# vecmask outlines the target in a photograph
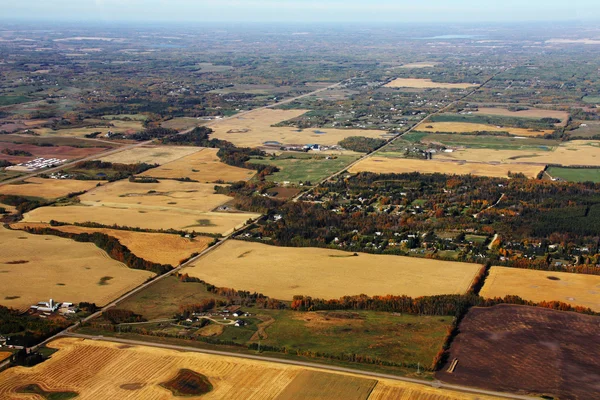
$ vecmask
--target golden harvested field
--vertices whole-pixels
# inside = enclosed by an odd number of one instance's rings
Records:
[[[451,153],[438,153],[437,158],[469,161],[476,162],[530,163],[541,164],[559,164],[565,166],[573,166],[577,165],[594,166],[600,165],[600,141],[575,140],[562,143],[552,151],[513,150],[475,149],[460,149]]]
[[[141,284],[154,274],[150,272],[130,269],[123,264],[112,259],[104,252],[91,243],[79,243],[71,240],[48,235],[36,235],[0,228],[0,294],[0,304],[19,309],[27,308],[40,301],[52,298],[58,301],[79,302],[83,301],[94,302],[98,305],[103,305]],[[104,284],[99,284],[102,277],[112,277]]]
[[[152,164],[156,163],[161,165],[189,155],[199,151],[199,148],[195,147],[179,146],[144,146],[140,147],[137,147],[103,157],[98,159],[105,162],[132,164],[139,163],[147,163]]]
[[[11,352],[1,351],[0,352],[0,362],[1,362],[10,357],[12,354]]]
[[[48,223],[52,220],[63,222],[70,224],[88,222],[94,222],[104,225],[115,225],[157,230],[162,229],[173,229],[209,233],[228,234],[234,229],[241,227],[250,218],[257,218],[260,214],[246,213],[233,213],[203,212],[192,210],[174,210],[138,209],[104,206],[82,206],[43,207],[38,208],[24,215],[23,222],[39,222]]]
[[[414,68],[412,69],[421,68],[430,68],[435,67],[435,66],[440,63],[432,62],[417,62],[413,63],[410,63],[400,66],[400,68],[407,69]]]
[[[31,399],[31,395],[17,394],[18,388],[35,383],[46,391],[61,392],[77,392],[80,400],[113,399],[135,399],[158,400],[175,399],[171,392],[159,385],[176,376],[182,368],[206,376],[214,389],[201,397],[206,400],[217,399],[276,400],[290,399],[305,400],[342,398],[352,400],[408,399],[425,400],[490,400],[494,397],[469,394],[438,389],[427,386],[384,379],[371,379],[356,374],[323,372],[315,369],[269,362],[191,352],[183,352],[147,346],[136,346],[105,341],[64,338],[51,342],[49,346],[59,349],[49,360],[30,368],[14,367],[0,373],[0,398],[8,400]],[[336,396],[338,388],[346,397]],[[376,387],[370,394],[365,388]]]
[[[89,190],[95,187],[101,181],[89,181],[65,179],[61,180],[33,177],[23,181],[26,183],[12,184],[4,185],[0,186],[0,194],[9,194],[14,195],[40,197],[49,199],[61,197],[65,196],[71,193],[85,191]]]
[[[348,172],[355,173],[362,172],[385,173],[406,173],[410,172],[431,173],[438,173],[464,175],[470,174],[478,176],[499,177],[508,177],[508,172],[517,173],[521,173],[533,178],[545,167],[541,166],[520,164],[491,164],[483,162],[457,162],[398,158],[373,156],[366,159],[351,167]]]
[[[452,122],[427,122],[420,124],[417,130],[423,132],[429,132],[433,133],[437,132],[452,133],[459,133],[485,131],[492,132],[508,132],[512,135],[528,137],[534,137],[543,135],[554,132],[551,130],[536,130],[520,128],[506,127],[499,127],[492,125],[474,123]]]
[[[313,297],[330,299],[350,295],[366,294],[371,295],[406,295],[415,297],[429,295],[466,293],[474,277],[481,270],[481,265],[396,256],[363,254],[354,257],[351,253],[341,251],[315,248],[294,248],[278,247],[257,243],[231,240],[185,269],[184,273],[197,277],[219,287],[232,287],[236,289],[254,291],[282,300],[291,300],[294,295],[309,295]]]
[[[165,264],[169,264],[175,266],[179,265],[180,261],[188,257],[193,253],[199,253],[207,248],[209,243],[214,239],[204,236],[198,236],[193,239],[186,238],[173,234],[150,233],[101,228],[91,228],[65,225],[67,226],[56,226],[51,228],[62,232],[77,233],[90,233],[99,232],[117,238],[119,242],[127,247],[137,256],[156,263]],[[28,223],[17,223],[10,226],[16,229],[21,229],[26,226],[33,227],[50,227],[50,224]]]
[[[187,182],[172,180],[163,180],[158,183],[138,183],[122,180],[98,187],[80,196],[81,204],[94,206],[124,207],[133,209],[182,210],[192,210],[198,212],[208,212],[231,200],[229,196],[214,193],[214,184]]]
[[[503,108],[492,108],[480,107],[474,114],[492,115],[499,116],[504,116],[522,118],[530,118],[534,119],[549,118],[553,118],[560,119],[562,123],[556,125],[565,125],[569,117],[569,113],[564,111],[548,110],[533,108],[527,110],[513,111]]]
[[[404,78],[397,78],[383,86],[391,88],[411,88],[428,89],[432,88],[449,89],[462,89],[473,88],[479,86],[478,84],[462,83],[448,83],[434,82],[430,79]]]
[[[343,139],[350,136],[363,136],[373,138],[380,138],[387,131],[373,130],[341,129],[320,128],[316,129],[311,128],[300,130],[294,127],[275,127],[271,125],[297,117],[307,112],[309,110],[287,110],[261,109],[233,118],[206,124],[215,131],[210,137],[229,141],[240,147],[254,147],[261,146],[270,141],[277,142],[281,144],[302,144],[317,143],[323,145],[334,145]]]
[[[42,136],[53,136],[76,137],[84,137],[85,135],[97,132],[103,132],[99,137],[106,134],[109,130],[115,133],[132,134],[142,130],[143,128],[141,121],[129,121],[113,120],[109,122],[114,126],[110,127],[101,126],[95,127],[76,128],[68,129],[53,130],[49,128],[45,128],[33,129],[32,131]],[[107,121],[102,121],[98,120],[98,123],[107,123]]]
[[[559,301],[578,306],[588,307],[596,311],[600,311],[600,276],[559,272],[542,271],[493,266],[481,291],[481,296],[486,298],[501,297],[508,295],[516,295],[528,300],[537,302],[542,301]]]
[[[250,179],[255,175],[255,171],[237,167],[231,166],[221,162],[217,155],[218,149],[207,148],[203,148],[197,152],[187,156],[144,172],[141,176],[148,176],[160,178],[167,178],[171,179],[188,177],[193,180],[201,182],[215,182],[219,180],[226,182],[246,181]]]

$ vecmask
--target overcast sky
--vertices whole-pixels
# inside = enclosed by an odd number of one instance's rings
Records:
[[[562,20],[600,20],[600,0],[411,0],[242,0],[0,0],[0,18],[13,19],[124,21],[201,21],[288,22],[341,22],[345,21],[384,22],[431,22],[450,21],[454,22],[481,21],[539,21]]]

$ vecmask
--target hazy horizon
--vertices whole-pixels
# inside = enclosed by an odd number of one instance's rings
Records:
[[[0,17],[3,21],[92,21],[101,23],[114,22],[183,22],[290,23],[349,23],[353,22],[376,23],[443,23],[526,22],[590,21],[600,19],[600,3],[594,0],[577,0],[569,2],[558,0],[532,0],[525,2],[521,0],[510,0],[487,2],[468,0],[457,0],[453,1],[431,0],[417,4],[408,1],[376,0],[368,3],[355,0],[249,0],[245,1],[235,0],[208,1],[204,0],[94,0],[56,0],[51,2],[39,0],[27,0],[12,4],[2,0],[3,13]]]

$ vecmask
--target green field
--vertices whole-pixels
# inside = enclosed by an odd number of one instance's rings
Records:
[[[555,167],[551,167],[546,171],[551,177],[555,178],[559,178],[566,181],[573,182],[585,182],[589,181],[597,183],[600,183],[600,168],[573,168]]]
[[[33,100],[29,98],[24,96],[0,96],[0,106],[5,106],[28,102]]]
[[[600,103],[600,96],[585,96],[587,97],[583,97],[582,100],[583,102],[591,104],[595,104]]]
[[[360,157],[357,155],[339,155],[332,159],[326,159],[327,155],[318,155],[303,153],[282,153],[281,155],[269,158],[257,159],[252,159],[252,163],[271,165],[278,167],[280,171],[267,177],[267,179],[277,182],[288,182],[295,184],[308,181],[312,183],[316,183],[334,173],[342,169]]]
[[[142,315],[148,320],[172,318],[179,310],[179,304],[186,304],[197,303],[206,298],[219,298],[221,297],[207,291],[205,285],[200,283],[190,282],[182,283],[175,276],[170,276],[150,286],[146,289],[125,300],[124,302],[119,304],[119,308],[130,310]]]
[[[531,138],[527,138],[521,139],[513,137],[504,136],[482,135],[446,134],[424,134],[421,132],[414,132],[404,137],[407,140],[411,140],[411,136],[416,135],[422,142],[434,142],[441,143],[448,146],[485,149],[506,150],[543,150],[550,151],[560,144],[554,140]]]

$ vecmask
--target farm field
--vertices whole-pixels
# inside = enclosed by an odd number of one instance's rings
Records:
[[[112,115],[104,115],[100,118],[103,120],[127,120],[140,121],[144,121],[148,119],[147,115],[141,114],[116,114]]]
[[[458,363],[453,373],[447,373],[447,364],[435,376],[442,381],[454,384],[474,386],[492,390],[535,395],[544,395],[562,399],[590,399],[597,396],[600,376],[600,338],[597,333],[600,326],[600,317],[524,306],[498,305],[490,308],[472,308],[460,324],[460,330],[450,349],[449,362],[458,358]]]
[[[336,398],[340,391],[345,395],[344,399],[357,400],[380,399],[382,393],[415,394],[411,399],[424,400],[457,400],[478,399],[487,400],[492,398],[471,395],[414,384],[381,379],[372,379],[353,374],[325,372],[310,368],[193,352],[183,352],[146,346],[127,345],[105,341],[94,341],[70,338],[64,338],[51,342],[50,347],[59,349],[49,360],[31,368],[15,367],[0,373],[0,396],[8,400],[24,399],[16,390],[32,383],[37,383],[47,391],[62,392],[76,392],[82,400],[99,398],[138,399],[142,398],[155,400],[177,398],[163,385],[183,371],[188,370],[205,377],[214,389],[201,397],[205,399],[222,399],[226,398],[283,400],[284,399],[309,400],[317,398]],[[73,374],[59,373],[72,368],[75,364],[80,371],[94,370],[93,374],[78,374],[75,380]],[[312,388],[302,386],[308,379]]]
[[[534,119],[549,118],[561,119],[561,123],[556,125],[564,126],[567,122],[569,117],[569,113],[564,111],[551,110],[547,110],[536,108],[532,108],[527,110],[511,111],[505,108],[485,107],[479,107],[475,114],[502,116],[521,118],[530,118]]]
[[[22,222],[37,222],[48,223],[53,220],[70,224],[76,223],[93,222],[108,226],[115,225],[155,230],[166,229],[172,229],[217,234],[227,234],[243,225],[249,218],[257,218],[260,214],[248,213],[235,213],[201,212],[193,210],[175,210],[139,209],[104,206],[64,206],[60,207],[42,207],[25,214]]]
[[[202,119],[190,117],[176,117],[161,123],[161,126],[165,128],[181,131],[203,125],[207,122],[202,120]]]
[[[424,68],[432,68],[439,64],[440,63],[434,62],[415,62],[413,63],[408,63],[401,66],[399,67],[401,68],[406,69],[415,68],[413,69]]]
[[[310,181],[312,183],[318,182],[343,168],[359,158],[359,155],[344,155],[334,156],[337,158],[328,159],[324,156],[301,153],[282,153],[281,155],[270,158],[258,159],[252,160],[252,163],[271,165],[278,167],[281,170],[265,178],[277,182],[289,182],[293,184],[300,182]]]
[[[208,212],[231,200],[229,196],[214,193],[214,185],[211,184],[170,180],[162,180],[157,183],[140,183],[123,180],[103,185],[80,196],[82,205],[96,206],[122,207],[134,209],[178,210],[176,211],[190,210],[197,212]]]
[[[47,158],[65,159],[70,160],[87,157],[107,150],[106,148],[100,147],[92,147],[80,148],[68,146],[39,146],[32,144],[28,144],[24,143],[20,144],[14,143],[7,141],[0,141],[0,160],[5,160],[15,164],[26,162],[40,157]],[[32,155],[9,155],[1,152],[3,151],[21,151]]]
[[[231,166],[220,161],[217,155],[218,149],[206,148],[200,148],[197,152],[165,164],[142,173],[141,176],[149,176],[159,178],[175,179],[188,177],[193,180],[201,182],[214,182],[218,181],[229,182],[246,181],[252,178],[256,172],[252,170]]]
[[[375,130],[339,129],[321,128],[300,130],[294,127],[275,127],[271,125],[297,117],[307,112],[309,110],[295,110],[261,109],[231,119],[215,122],[207,125],[215,131],[210,137],[229,141],[239,147],[258,147],[269,143],[274,144],[289,145],[293,144],[300,145],[310,144],[335,145],[344,138],[352,136],[361,136],[375,138],[379,138],[387,132]]]
[[[600,141],[573,140],[562,144],[551,151],[541,150],[536,151],[530,150],[504,150],[482,149],[460,149],[451,153],[439,153],[436,157],[440,158],[478,162],[500,162],[509,164],[514,162],[521,163],[552,164],[559,164],[565,166],[593,166],[600,165]]]
[[[114,126],[108,127],[104,126],[76,128],[55,130],[48,128],[40,128],[32,129],[32,131],[41,136],[52,136],[75,137],[85,137],[85,135],[91,134],[97,132],[102,132],[101,136],[105,135],[109,130],[114,133],[121,133],[126,135],[133,134],[142,130],[143,129],[142,122],[134,120],[130,121],[124,121],[115,119],[108,122]],[[99,124],[106,123],[107,121],[97,120]]]
[[[478,84],[462,83],[450,83],[434,82],[430,79],[402,78],[397,78],[383,86],[390,88],[408,88],[431,89],[464,89],[473,88],[479,86]]]
[[[221,299],[221,296],[207,291],[205,284],[196,282],[181,282],[176,276],[170,276],[159,281],[128,298],[119,304],[119,308],[130,310],[136,313],[144,316],[147,320],[167,319],[179,312],[179,306],[183,304],[189,304],[200,303],[201,300],[209,298]]]
[[[600,182],[600,168],[571,168],[551,167],[546,170],[547,174],[553,178],[559,178],[562,180],[570,182],[585,182],[589,181],[593,182],[598,183]]]
[[[0,228],[0,292],[2,296],[0,304],[18,309],[26,309],[32,304],[52,298],[61,302],[66,301],[75,303],[83,301],[94,302],[101,307],[115,298],[141,284],[155,274],[150,272],[131,269],[121,263],[114,260],[92,243],[79,243],[71,240],[52,236],[36,235]],[[110,279],[100,280],[106,276]]]
[[[570,136],[585,139],[591,138],[595,136],[600,135],[600,121],[583,121],[579,123],[579,127],[570,132]]]
[[[437,133],[435,132],[446,133],[464,133],[488,131],[489,132],[507,132],[514,136],[534,137],[552,133],[552,130],[538,130],[521,128],[507,127],[506,126],[502,127],[492,125],[466,122],[425,122],[418,127],[418,131],[422,132]]]
[[[101,228],[92,228],[64,225],[66,226],[54,226],[51,228],[62,232],[77,233],[90,233],[99,232],[115,238],[140,258],[160,264],[169,264],[173,266],[179,265],[180,261],[187,258],[194,253],[198,253],[206,249],[213,239],[205,236],[197,236],[193,239],[174,234],[151,233]],[[16,229],[21,229],[26,226],[31,227],[50,227],[50,224],[39,224],[17,223],[10,226]]]
[[[472,175],[494,177],[508,177],[508,173],[522,173],[529,177],[536,177],[539,172],[545,167],[541,166],[520,164],[491,164],[483,162],[454,162],[431,160],[386,157],[384,153],[379,153],[383,156],[374,156],[363,160],[349,169],[351,173],[367,172],[380,173],[405,173],[409,172],[432,173],[439,173],[463,175],[472,174]]]
[[[98,159],[107,162],[128,164],[143,163],[153,164],[156,163],[161,165],[171,162],[199,151],[199,148],[195,147],[177,146],[143,146],[141,147],[137,147],[103,157]]]
[[[66,196],[71,193],[86,191],[94,188],[101,181],[61,179],[62,180],[33,177],[16,184],[9,184],[0,186],[0,194],[6,194],[22,196],[37,197],[52,199]]]
[[[474,277],[481,270],[481,265],[395,256],[362,254],[355,256],[350,253],[334,250],[311,248],[291,248],[270,246],[264,244],[233,240],[227,242],[183,271],[191,276],[199,278],[219,287],[232,287],[243,290],[255,291],[280,300],[291,300],[294,295],[307,295],[318,298],[337,298],[347,295],[357,295],[363,293],[369,295],[407,295],[413,297],[440,294],[454,294],[465,293],[469,288]]]
[[[560,145],[558,141],[540,138],[528,137],[530,138],[486,135],[453,134],[449,133],[429,133],[415,132],[407,135],[404,139],[410,141],[419,141],[424,144],[440,144],[453,148],[475,148],[495,150],[518,150],[541,151],[551,151]]]
[[[544,301],[559,301],[576,306],[588,307],[596,311],[600,311],[600,276],[592,275],[522,269],[495,266],[490,269],[489,275],[480,293],[482,297],[490,298],[508,295],[516,295],[528,300],[537,302]]]

